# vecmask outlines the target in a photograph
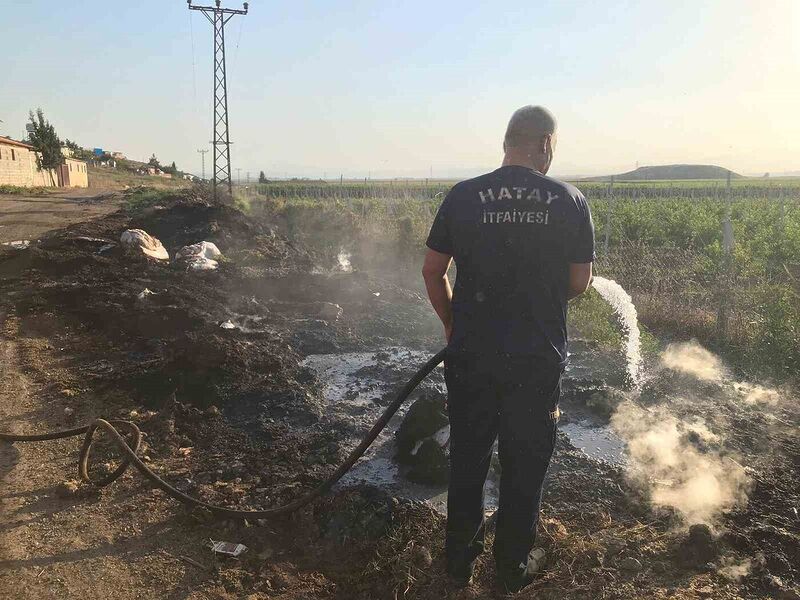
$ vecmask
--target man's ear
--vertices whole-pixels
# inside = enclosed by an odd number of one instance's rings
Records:
[[[547,155],[552,143],[552,134],[545,134],[541,139],[540,151],[542,155]]]

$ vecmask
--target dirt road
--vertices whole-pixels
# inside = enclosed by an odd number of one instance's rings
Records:
[[[105,215],[119,208],[121,197],[113,192],[99,192],[93,189],[63,191],[53,195],[35,196],[0,195],[0,243],[22,240],[32,240],[48,231],[60,228],[75,222],[91,220]]]

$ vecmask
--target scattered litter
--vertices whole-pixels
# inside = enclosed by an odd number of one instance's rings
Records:
[[[30,240],[19,240],[3,243],[4,246],[8,246],[13,249],[20,250],[28,249],[30,245]]]
[[[376,297],[380,297],[381,293],[379,292],[375,292],[372,294]]]
[[[86,236],[78,236],[71,238],[74,241],[79,242],[83,242],[93,244],[97,244],[102,245],[112,243],[108,239]]]
[[[150,288],[146,288],[136,296],[139,301],[144,301],[149,297],[155,295],[156,295],[156,293],[150,290],[148,289]]]
[[[234,329],[236,329],[236,326],[230,319],[225,321],[220,324],[220,328],[229,330]]]
[[[210,540],[210,546],[213,553],[233,557],[237,557],[246,552],[248,548],[245,545],[237,543],[236,544],[228,542]]]
[[[176,254],[176,259],[186,261],[188,269],[195,271],[213,270],[219,267],[217,260],[223,255],[218,248],[213,242],[202,241],[194,244],[182,247]]]
[[[67,417],[72,417],[74,414],[75,410],[69,407],[66,407],[64,410],[64,415]]]
[[[98,249],[96,253],[100,254],[104,253],[113,248],[117,245],[113,243],[109,243],[102,246]]]
[[[220,258],[222,254],[216,245],[211,242],[203,241],[198,243],[182,247],[176,254],[176,259],[187,259],[197,257],[201,257],[213,260]]]
[[[120,239],[121,242],[129,252],[140,252],[149,257],[159,260],[169,260],[169,255],[167,251],[159,240],[151,236],[141,229],[131,229],[123,232]]]

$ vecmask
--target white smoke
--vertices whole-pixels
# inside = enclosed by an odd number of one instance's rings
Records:
[[[742,396],[743,401],[747,404],[767,405],[774,406],[780,403],[781,395],[777,390],[759,385],[745,382],[739,382],[734,384],[735,388]]]
[[[715,442],[720,439],[699,418],[685,424],[661,406],[650,411],[630,401],[620,404],[610,422],[618,435],[627,442],[629,457],[628,474],[631,479],[649,490],[652,503],[656,506],[668,507],[677,511],[687,523],[713,523],[715,516],[722,511],[744,503],[748,487],[748,479],[743,468],[737,463],[724,457],[721,453],[707,450],[701,451],[691,442],[688,434],[693,433],[706,442]]]
[[[740,561],[737,561],[731,557],[726,557],[722,562],[722,566],[718,569],[718,573],[730,581],[738,581],[749,575],[753,568],[753,560],[748,558]],[[763,561],[763,556],[758,557]]]
[[[661,364],[668,368],[697,378],[704,381],[721,381],[725,374],[722,362],[718,357],[694,341],[689,342],[669,344],[662,355]]]

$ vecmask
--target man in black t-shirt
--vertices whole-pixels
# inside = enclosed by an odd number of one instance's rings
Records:
[[[495,439],[499,439],[501,474],[496,536],[493,550],[498,574],[508,591],[516,591],[531,582],[542,561],[542,550],[533,550],[543,483],[555,443],[561,375],[567,361],[567,301],[585,291],[590,284],[594,254],[594,230],[589,207],[583,195],[574,186],[546,177],[556,145],[556,122],[551,113],[542,107],[526,106],[514,112],[505,134],[503,166],[490,173],[455,185],[443,201],[429,234],[423,273],[430,301],[443,323],[449,346],[445,366],[451,433],[446,553],[448,573],[463,584],[469,583],[473,564],[485,545],[483,491]],[[451,289],[447,272],[453,259],[458,267],[455,288]]]

